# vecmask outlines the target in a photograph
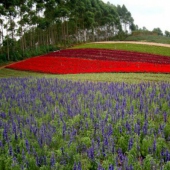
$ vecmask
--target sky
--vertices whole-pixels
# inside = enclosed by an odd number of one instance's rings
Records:
[[[106,3],[109,2],[114,5],[121,5],[122,7],[123,3],[131,14],[134,20],[134,24],[138,25],[140,27],[138,28],[143,28],[145,26],[148,30],[152,31],[154,28],[158,28],[159,27],[162,31],[164,34],[165,30],[170,31],[170,0],[128,0],[104,0],[102,1]]]

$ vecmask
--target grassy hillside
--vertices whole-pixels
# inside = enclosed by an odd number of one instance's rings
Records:
[[[149,81],[157,81],[155,82],[161,81],[165,81],[170,82],[170,74],[164,74],[134,73],[107,73],[87,74],[76,74],[60,75],[46,74],[29,72],[12,70],[3,68],[4,69],[0,69],[0,78],[13,77],[29,77],[27,76],[40,77],[55,78],[64,79],[75,80],[75,81],[79,80],[84,81],[93,81],[114,82],[118,82],[137,83]],[[170,56],[170,48],[164,47],[160,47],[144,45],[134,44],[124,44],[126,43],[118,44],[104,44],[88,43],[90,44],[85,44],[73,47],[76,48],[100,48],[113,49],[126,50],[144,52],[158,54],[163,55]]]
[[[155,35],[134,35],[136,36],[132,35],[130,36],[129,36],[124,40],[127,41],[138,41],[151,42],[162,43],[166,44],[170,44],[170,37],[161,36]]]

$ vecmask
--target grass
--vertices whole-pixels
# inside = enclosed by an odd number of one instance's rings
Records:
[[[99,43],[101,44],[97,43],[86,43],[88,44],[84,44],[73,47],[73,48],[77,49],[77,48],[81,49],[79,48],[101,48],[106,49],[121,50],[134,51],[138,52],[142,52],[161,55],[167,56],[170,56],[170,49],[169,47],[155,46],[139,44],[134,44],[120,43],[116,44],[118,43]]]
[[[128,37],[124,40],[129,41],[138,41],[151,42],[162,43],[166,44],[170,44],[170,37],[160,36],[156,35],[158,36],[154,35],[138,35],[136,36],[132,35]]]
[[[61,75],[49,74],[37,73],[22,71],[18,71],[10,69],[5,69],[5,68],[0,70],[0,78],[15,77],[30,77],[28,76],[35,77],[41,77],[52,78],[65,79],[75,81],[90,81],[99,82],[97,81],[106,82],[120,82],[133,83],[150,82],[148,81],[155,82],[162,82],[160,81],[170,82],[170,75],[168,74],[142,73],[102,73],[84,74],[71,74]]]
[[[170,82],[170,74],[164,74],[136,73],[103,73],[83,74],[75,74],[59,75],[49,74],[37,73],[25,71],[20,71],[3,68],[4,69],[0,69],[0,78],[15,77],[29,77],[27,76],[40,77],[53,78],[66,79],[76,81],[80,80],[81,81],[93,81],[112,82],[116,82],[137,83],[146,82],[150,81],[153,82],[158,82],[163,81]],[[150,53],[163,55],[170,56],[170,48],[166,47],[151,46],[147,45],[133,44],[124,44],[126,43],[118,44],[104,44],[91,43],[87,44],[79,45],[72,48],[99,48],[112,49],[134,51],[145,52]]]

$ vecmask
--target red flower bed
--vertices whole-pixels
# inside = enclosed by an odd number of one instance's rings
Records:
[[[93,60],[87,57],[85,57],[89,59],[79,58],[75,58],[60,56],[53,55],[53,53],[52,53],[48,56],[43,56],[27,59],[29,60],[22,61],[9,66],[6,68],[9,68],[21,70],[25,70],[39,72],[59,74],[66,74],[87,73],[108,72],[141,72],[170,73],[170,65],[168,62],[159,64],[157,62],[153,63],[153,59],[152,62],[131,62],[131,60],[127,61],[117,60],[111,61],[113,60]],[[85,55],[87,55],[87,56],[91,55],[91,53]],[[133,55],[130,57],[133,58]],[[62,53],[61,51],[60,54]],[[104,55],[103,58],[105,57]]]
[[[43,56],[48,57],[46,56],[55,57],[68,57],[81,58],[88,59],[105,60],[121,61],[140,62],[154,63],[165,64],[170,64],[170,57],[158,55],[151,54],[145,53],[134,52],[117,50],[99,49],[66,49],[68,50],[63,50],[55,52],[50,53],[46,55]]]

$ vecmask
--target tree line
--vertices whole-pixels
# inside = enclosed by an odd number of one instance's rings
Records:
[[[32,56],[38,55],[52,51],[57,49],[57,47],[67,47],[77,43],[93,41],[105,40],[109,40],[115,37],[115,36],[120,39],[127,33],[129,29],[134,31],[135,27],[133,18],[128,10],[125,5],[119,6],[121,5],[116,6],[109,3],[105,3],[101,0],[1,0],[0,5],[0,60],[17,60]]]

